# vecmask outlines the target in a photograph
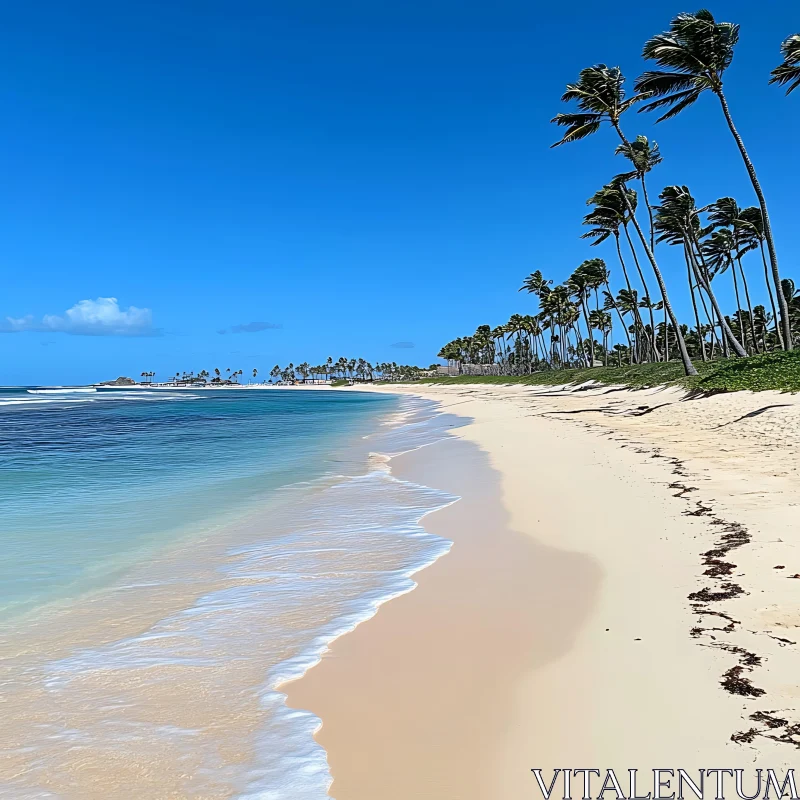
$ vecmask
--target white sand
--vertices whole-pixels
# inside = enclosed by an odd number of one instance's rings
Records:
[[[291,702],[317,712],[324,722],[318,738],[328,750],[337,800],[399,800],[403,798],[513,800],[538,796],[531,767],[631,767],[786,767],[797,753],[790,726],[800,722],[800,586],[799,513],[800,400],[790,395],[741,393],[689,400],[677,391],[575,390],[461,385],[392,388],[440,400],[444,407],[475,421],[455,434],[484,455],[435,455],[437,445],[396,461],[400,475],[463,494],[462,502],[426,518],[425,526],[454,540],[453,551],[420,575],[418,589],[383,606],[375,618],[336,642],[324,661],[289,689]],[[720,684],[725,675],[749,682],[737,686],[766,692],[758,697],[731,693]],[[697,592],[723,593],[733,587],[736,597],[708,602],[687,598]],[[750,741],[732,742],[731,735],[748,731]],[[491,609],[491,625],[479,612],[484,603]],[[716,567],[729,575],[705,575]]]

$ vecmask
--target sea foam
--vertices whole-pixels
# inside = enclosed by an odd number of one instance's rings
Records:
[[[454,496],[392,476],[388,457],[440,441],[454,422],[429,403],[402,399],[399,408],[362,441],[364,473],[326,476],[281,488],[285,501],[265,519],[254,518],[248,543],[230,548],[218,567],[219,585],[200,596],[191,606],[162,619],[140,634],[78,651],[48,664],[41,680],[49,696],[58,701],[84,692],[83,702],[90,702],[94,686],[103,688],[102,712],[77,730],[49,731],[51,742],[68,740],[71,748],[135,747],[144,742],[184,751],[205,764],[194,775],[193,790],[200,792],[205,780],[223,781],[240,800],[324,800],[331,782],[325,751],[313,738],[322,721],[308,711],[287,708],[282,687],[316,665],[332,642],[375,614],[381,604],[415,588],[414,575],[447,552],[452,542],[426,532],[421,518],[458,500]],[[134,731],[128,721],[132,709],[162,682],[185,683],[199,670],[213,686],[215,674],[224,683],[229,664],[240,664],[248,676],[262,675],[258,683],[226,688],[237,693],[252,692],[257,697],[259,722],[250,746],[254,755],[248,764],[220,764],[215,742],[188,730],[138,720]]]

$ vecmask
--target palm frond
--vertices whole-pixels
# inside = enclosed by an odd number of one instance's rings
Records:
[[[616,155],[624,155],[635,167],[636,175],[643,175],[662,162],[659,145],[655,141],[651,143],[646,136],[638,135],[635,140],[618,145],[615,151]],[[618,176],[617,180],[629,180],[631,177]]]
[[[586,232],[580,236],[581,239],[593,239],[590,246],[596,246],[607,240],[612,234],[612,230],[610,229],[598,227]]]
[[[732,62],[734,49],[739,37],[739,26],[733,23],[717,22],[708,10],[703,9],[694,14],[684,13],[677,15],[671,22],[669,31],[656,35],[646,42],[643,49],[644,58],[655,61],[659,66],[666,69],[646,72],[635,81],[636,91],[656,99],[645,103],[639,110],[648,111],[664,108],[670,109],[656,121],[661,122],[675,116],[694,103],[705,89],[721,93],[722,75]]]
[[[550,146],[556,147],[566,143],[580,140],[596,132],[600,128],[602,121],[602,115],[590,113],[575,113],[571,114],[559,114],[550,121],[559,126],[569,128],[561,140]]]
[[[635,170],[624,173],[621,173],[613,177],[613,183],[625,183],[631,180],[633,180],[640,176],[639,170]]]
[[[638,78],[635,83],[637,90],[650,96],[661,97],[669,96],[679,92],[697,89],[697,76],[661,71],[647,71]]]
[[[695,102],[700,97],[701,91],[696,91],[687,94],[683,99],[676,102],[669,111],[657,119],[656,122],[657,123],[673,118]]]
[[[788,85],[786,92],[787,96],[800,86],[800,34],[794,34],[786,39],[781,46],[781,52],[785,61],[771,72],[770,84]]]

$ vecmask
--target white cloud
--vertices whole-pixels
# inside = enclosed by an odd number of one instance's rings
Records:
[[[39,331],[50,332],[60,332],[76,335],[117,336],[149,336],[157,333],[152,324],[152,314],[150,309],[131,306],[126,309],[120,308],[117,299],[112,297],[106,298],[101,297],[94,300],[81,300],[61,315],[45,315],[39,320],[30,315],[19,318],[7,317],[4,325],[0,326],[0,330],[4,332]]]

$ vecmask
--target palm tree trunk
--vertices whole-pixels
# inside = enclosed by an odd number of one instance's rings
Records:
[[[744,145],[743,141],[734,124],[724,93],[720,88],[717,92],[727,123],[739,149],[748,172],[760,205],[764,227],[764,232],[770,256],[770,260],[773,283],[777,294],[780,313],[780,322],[782,330],[785,350],[791,350],[793,347],[789,316],[788,305],[781,288],[781,280],[779,272],[777,255],[765,198],[753,164]]]
[[[581,355],[581,361],[584,361],[586,357],[585,349],[583,345],[583,338],[580,329],[579,323],[576,321],[575,323],[571,323],[570,328],[575,331],[576,343],[576,351]]]
[[[611,292],[608,282],[606,280],[605,286],[614,309],[616,310],[628,343],[629,353],[632,353],[632,347],[630,335],[621,312]]]
[[[745,293],[749,316],[749,325],[754,348],[756,354],[760,353],[754,322],[753,313],[747,280],[743,267],[741,256],[737,256],[737,261],[742,279]]]
[[[707,362],[708,358],[706,353],[704,336],[699,318],[695,294],[695,289],[690,262],[684,244],[684,249],[687,267],[687,271],[690,291],[696,324],[702,358],[703,362]]]
[[[649,201],[644,173],[641,173],[640,178],[643,194],[649,217],[650,241],[651,252],[655,250],[654,227],[654,217],[652,207]]]
[[[590,368],[594,366],[594,342],[592,330],[589,321],[587,309],[584,295],[581,295],[581,306],[583,311],[584,319],[587,329],[590,345],[590,352],[589,363],[588,365]]]
[[[621,193],[629,214],[641,241],[656,277],[662,296],[663,301],[676,331],[679,349],[684,369],[687,376],[697,376],[697,371],[689,357],[685,342],[679,327],[669,299],[663,277],[654,256],[653,252],[649,247],[631,206],[625,190],[624,181],[621,185]]]
[[[742,342],[746,351],[747,347],[746,334],[741,313],[741,306],[738,285],[738,279],[736,273],[736,266],[732,257],[729,256],[729,264],[733,277],[734,288],[737,307],[737,318],[739,326],[740,334],[742,338]]]
[[[649,292],[632,243],[627,229],[627,225],[624,225],[626,234],[643,286],[646,297],[650,305],[650,309],[651,326],[653,334],[653,339],[650,343],[650,338],[644,330],[647,340],[651,347],[654,360],[660,360],[660,356],[658,352],[656,338],[655,329]],[[654,252],[655,247],[654,232],[654,221],[652,208],[649,202],[644,175],[643,172],[640,176],[644,197],[649,216],[650,236],[650,250],[651,256]],[[630,148],[630,143],[625,136],[616,120],[613,124],[620,138],[625,145]],[[632,217],[633,213],[626,197],[625,200],[626,204]],[[634,219],[637,229],[639,228],[638,223]],[[627,187],[622,183],[623,191]]]
[[[627,289],[633,298],[633,290],[629,278],[627,270],[621,249],[619,235],[617,234],[615,238],[618,256],[622,269]],[[623,321],[623,326],[628,336],[629,347],[631,346],[631,342],[627,328]],[[633,362],[634,350],[630,349],[632,364]],[[636,317],[634,314],[634,326],[636,321]],[[636,355],[638,360],[638,347],[637,349]]]
[[[736,354],[741,357],[746,357],[746,352],[734,335],[723,315],[711,287],[710,282],[701,267],[696,260],[692,241],[686,241],[688,251],[698,279],[706,292],[712,305],[712,307],[719,321],[723,343],[727,339]]]
[[[710,292],[711,281],[706,263],[698,240],[694,232],[690,232],[691,241],[696,249],[692,249],[691,252],[696,269],[698,286],[703,285],[709,287]],[[724,333],[721,316],[718,305],[715,307],[712,303],[712,309],[716,315],[717,323],[713,323],[703,299],[703,305],[712,331],[716,336],[716,326],[718,323],[720,330],[720,334],[721,346],[724,358],[730,357],[730,350],[728,344],[728,339]],[[701,276],[705,278],[705,282],[701,283]],[[714,354],[712,342],[712,361]],[[703,296],[701,290],[700,295],[702,300]],[[692,245],[690,242],[690,249]]]
[[[639,275],[643,286],[648,305],[652,331],[652,337],[648,334],[646,329],[644,329],[645,337],[648,344],[648,348],[651,352],[651,357],[653,361],[659,361],[660,357],[655,340],[655,326],[650,295],[638,258],[626,225],[623,225],[625,232],[634,260]]]
[[[715,354],[715,347],[720,346],[724,353],[726,352],[721,343],[716,329],[716,325],[713,321],[706,302],[700,282],[697,279],[695,282],[698,295],[700,298],[703,309],[710,329],[711,339],[711,350],[710,357],[713,361]]]
[[[775,325],[776,334],[781,347],[785,349],[782,331],[779,322],[779,317],[777,312],[769,274],[769,268],[767,263],[763,240],[760,240],[760,248],[765,274],[765,279],[766,283]],[[782,297],[782,289],[778,291]],[[765,351],[766,349],[766,340],[765,342]]]
[[[664,310],[664,319],[665,331],[664,342],[665,362],[669,362],[670,358],[669,349],[669,325],[668,316],[665,307]]]

